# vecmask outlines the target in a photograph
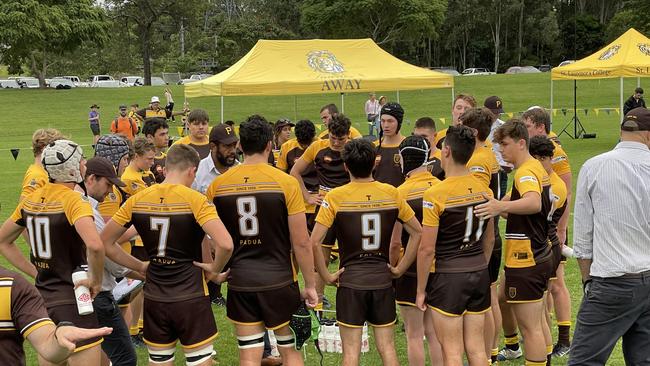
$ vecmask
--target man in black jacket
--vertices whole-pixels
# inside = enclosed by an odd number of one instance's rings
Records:
[[[643,94],[644,92],[642,88],[637,87],[633,95],[629,97],[629,99],[625,102],[623,110],[623,115],[626,115],[630,111],[635,108],[642,107],[646,108],[645,102],[643,98]]]

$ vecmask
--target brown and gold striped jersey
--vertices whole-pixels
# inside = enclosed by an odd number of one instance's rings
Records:
[[[432,175],[440,180],[444,180],[445,176],[445,173],[441,165],[441,150],[437,149],[430,157],[428,163],[428,170]]]
[[[207,296],[207,288],[202,270],[193,265],[193,261],[202,261],[202,241],[205,235],[202,226],[207,222],[218,218],[214,205],[202,194],[183,185],[162,183],[154,185],[143,190],[130,197],[112,218],[116,223],[125,227],[134,225],[141,238],[150,261],[147,273],[147,284],[144,290],[144,296],[149,299],[161,302],[172,302]]]
[[[199,153],[200,159],[206,158],[210,153],[210,146],[209,141],[207,135],[204,142],[200,143],[192,142],[191,138],[190,136],[186,136],[181,138],[174,142],[174,144],[185,144],[191,146]]]
[[[512,268],[522,268],[531,267],[550,258],[550,248],[548,236],[549,230],[548,216],[551,209],[550,192],[550,182],[549,177],[540,162],[535,159],[531,158],[515,170],[510,200],[514,201],[520,199],[526,192],[535,192],[541,196],[541,210],[537,214],[521,215],[510,213],[508,215],[505,234],[506,242],[505,266]]]
[[[362,290],[368,290],[389,288],[392,284],[392,277],[388,267],[389,251],[391,236],[396,221],[406,222],[413,218],[415,214],[409,205],[400,196],[396,188],[388,184],[372,181],[374,182],[352,182],[327,193],[317,215],[316,221],[328,228],[333,227],[339,244],[340,266],[345,268],[339,279],[339,286]]]
[[[313,163],[317,173],[319,187],[321,191],[326,192],[332,189],[343,185],[350,182],[349,173],[345,170],[341,154],[341,152],[332,150],[328,139],[323,140],[318,140],[311,144],[300,157],[307,163]]]
[[[0,359],[3,365],[25,365],[25,355],[23,349],[23,339],[35,330],[45,325],[55,325],[48,316],[43,300],[39,292],[20,275],[0,267]]]
[[[305,207],[299,185],[295,178],[267,164],[242,164],[231,168],[225,173],[217,177],[208,188],[206,195],[215,205],[225,225],[233,239],[234,249],[230,262],[230,278],[227,286],[238,291],[265,291],[283,287],[296,281],[296,274],[291,257],[291,234],[289,230],[288,216],[305,213]]]
[[[424,192],[431,187],[440,183],[441,182],[428,171],[414,173],[407,177],[404,183],[397,188],[401,199],[404,199],[413,210],[417,219],[421,223],[423,219],[423,209],[422,205]],[[402,247],[406,250],[409,238],[408,232],[403,228],[401,239]],[[415,277],[417,274],[417,267],[415,261],[406,272],[405,275]]]
[[[36,287],[41,293],[48,307],[66,304],[75,304],[74,288],[71,277],[73,271],[78,267],[87,265],[85,244],[74,227],[76,221],[84,217],[93,217],[92,207],[85,196],[61,184],[46,183],[43,187],[28,195],[18,206],[10,218],[17,224],[27,228],[31,248],[30,257],[38,272],[35,283]]]
[[[564,182],[554,171],[549,175],[551,186],[550,191],[549,191],[551,203],[551,209],[548,216],[549,222],[549,239],[553,245],[557,245],[561,244],[557,235],[557,228],[559,221],[563,214],[566,208],[567,190]]]
[[[295,138],[286,142],[282,145],[276,167],[289,174],[296,161],[302,156],[306,149],[304,149],[298,142]],[[319,189],[318,176],[313,161],[302,175],[305,186],[310,193],[317,193]],[[307,213],[314,213],[315,207],[312,205],[306,205]]]
[[[435,249],[435,258],[430,272],[455,273],[477,271],[488,267],[484,256],[482,239],[487,227],[487,221],[477,218],[474,214],[474,206],[487,202],[484,196],[493,196],[486,184],[474,176],[470,175],[449,177],[426,191],[423,198],[423,226],[438,227]]]
[[[375,140],[375,145],[378,146],[375,167],[373,174],[374,179],[380,182],[389,184],[395,187],[397,187],[405,181],[401,169],[399,150],[399,144],[395,145],[383,145],[379,146],[379,142]]]
[[[48,174],[42,166],[35,164],[31,164],[28,168],[24,175],[22,183],[22,187],[20,196],[23,197],[27,196],[35,190],[46,184],[49,180]]]

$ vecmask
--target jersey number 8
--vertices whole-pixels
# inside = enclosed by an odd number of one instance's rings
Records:
[[[259,233],[259,222],[257,216],[257,205],[256,198],[251,196],[237,198],[236,202],[237,206],[237,210],[240,217],[238,221],[240,234],[243,236],[257,236]]]

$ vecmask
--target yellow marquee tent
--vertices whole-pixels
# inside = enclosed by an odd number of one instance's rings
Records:
[[[639,32],[631,28],[615,40],[595,53],[571,64],[559,67],[553,68],[551,72],[551,110],[553,97],[553,80],[577,80],[611,78],[620,78],[620,108],[621,114],[623,109],[623,77],[650,77],[650,39]]]
[[[366,92],[377,90],[404,90],[446,88],[453,88],[454,81],[451,75],[433,71],[403,62],[382,49],[370,39],[334,40],[261,40],[242,58],[227,70],[206,79],[186,84],[185,89],[185,97],[222,96],[229,96],[285,95]]]

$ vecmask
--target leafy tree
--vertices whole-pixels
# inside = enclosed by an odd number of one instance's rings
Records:
[[[38,78],[41,87],[45,87],[45,78],[53,60],[67,52],[72,52],[78,49],[84,43],[104,44],[107,39],[107,32],[110,25],[107,20],[104,11],[96,6],[92,0],[3,0],[0,4],[0,45],[4,45],[0,51],[0,58],[2,62],[8,64],[12,70],[19,70],[26,63],[31,73]]]

